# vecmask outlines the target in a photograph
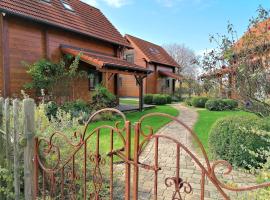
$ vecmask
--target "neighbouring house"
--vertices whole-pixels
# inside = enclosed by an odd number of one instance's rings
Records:
[[[237,70],[240,64],[244,63],[247,64],[253,68],[253,74],[259,65],[265,70],[264,72],[270,81],[270,48],[269,43],[270,35],[269,37],[270,25],[270,18],[251,27],[238,41],[234,43],[230,53],[234,56],[228,61],[228,65],[222,65],[222,67],[206,73],[201,76],[202,79],[217,79],[219,83],[219,96],[223,98],[227,98],[238,99],[240,98],[237,91]]]
[[[1,60],[0,75],[1,79],[0,84],[1,93],[6,97],[18,96],[25,83],[31,80],[24,67],[21,62],[33,63],[42,58],[45,58],[57,63],[64,54],[70,54],[75,56],[82,52],[79,68],[88,72],[92,76],[78,80],[75,84],[75,99],[79,98],[87,101],[96,84],[102,83],[113,93],[119,96],[119,74],[136,76],[138,80],[145,78],[151,71],[134,63],[127,62],[123,58],[125,49],[132,48],[126,40],[104,15],[100,10],[78,0],[0,0],[0,7],[1,50],[0,54]]]
[[[154,94],[158,93],[169,94],[173,94],[175,90],[175,84],[176,80],[180,80],[182,77],[175,73],[179,66],[177,62],[160,46],[152,43],[130,35],[126,35],[125,37],[133,49],[127,49],[124,56],[127,61],[131,63],[135,63],[136,65],[143,66],[145,69],[153,71],[145,80],[143,84],[143,89],[144,93],[149,93]],[[120,75],[120,96],[125,97],[137,97],[141,94],[138,86],[140,83],[134,76],[126,75]]]

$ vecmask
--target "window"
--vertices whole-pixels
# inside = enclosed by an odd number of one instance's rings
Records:
[[[170,88],[170,79],[166,79],[166,88]]]
[[[149,50],[152,54],[159,54],[160,52],[155,48],[150,47]]]
[[[71,6],[70,4],[63,0],[61,0],[62,3],[65,9],[70,11],[74,11],[74,10]]]
[[[127,54],[126,57],[126,61],[132,63],[134,63],[134,54]]]
[[[89,89],[90,91],[95,89],[96,86],[102,82],[102,73],[97,71],[90,71],[88,75],[89,79]]]
[[[47,3],[50,3],[52,1],[50,0],[41,0]]]

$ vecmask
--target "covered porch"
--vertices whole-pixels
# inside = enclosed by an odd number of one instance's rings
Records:
[[[68,54],[74,56],[80,55],[80,60],[85,63],[89,65],[97,71],[97,72],[102,73],[102,84],[107,88],[113,88],[113,92],[116,96],[119,105],[119,75],[121,74],[126,75],[130,75],[134,76],[139,87],[139,110],[142,111],[144,107],[143,98],[144,92],[143,90],[144,80],[152,71],[139,66],[128,62],[119,58],[107,55],[94,52],[88,49],[79,48],[65,45],[61,45],[61,50],[64,54]]]
[[[176,82],[179,81],[180,83],[180,85],[183,79],[184,78],[180,75],[172,72],[161,70],[158,71],[159,76],[163,78],[167,78],[165,83],[165,87],[169,87],[169,88],[171,87],[172,94],[175,94]],[[172,82],[173,83],[167,82],[170,81],[171,78]],[[172,84],[171,86],[169,85]]]

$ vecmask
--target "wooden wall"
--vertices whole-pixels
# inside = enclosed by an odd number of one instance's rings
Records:
[[[3,92],[4,87],[3,89],[4,84],[3,69],[3,48],[2,50],[3,44],[2,46],[3,42],[3,17],[1,13],[0,18],[0,39],[1,37],[0,44],[0,56],[1,54],[0,59],[0,96],[5,94],[3,94],[4,90]]]
[[[39,24],[34,22],[11,16],[7,16],[5,17],[8,22],[9,38],[8,42],[9,50],[10,85],[10,96],[19,96],[21,89],[23,89],[24,84],[30,81],[31,77],[26,72],[26,68],[22,65],[22,61],[29,63],[32,63],[42,58],[48,58],[55,62],[58,62],[62,56],[62,54],[59,48],[61,44],[84,48],[114,56],[116,55],[116,46],[106,42],[100,41],[59,29]],[[76,81],[75,85],[74,85],[76,93],[75,97],[89,100],[88,79]],[[2,68],[1,66],[0,74],[3,78]],[[3,86],[2,81],[0,81],[0,88]],[[113,83],[113,79],[112,81],[111,86]],[[111,88],[112,92],[113,88]]]

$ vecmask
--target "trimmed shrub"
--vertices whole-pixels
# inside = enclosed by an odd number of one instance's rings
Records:
[[[232,109],[236,109],[238,106],[238,102],[236,100],[230,99],[223,99],[223,101],[226,105],[227,109],[232,110]]]
[[[155,95],[151,94],[147,94],[145,95],[144,96],[144,103],[147,104],[152,104],[153,102],[153,96]]]
[[[206,102],[205,107],[206,108],[211,111],[219,111],[228,110],[232,110],[238,107],[238,102],[234,100],[230,99],[211,99]]]
[[[155,94],[153,97],[153,104],[158,105],[165,105],[167,103],[167,99],[166,96],[158,94]]]
[[[171,104],[172,102],[172,96],[168,95],[164,95],[166,98],[167,104]]]
[[[210,99],[207,97],[193,97],[191,102],[192,106],[199,108],[205,108],[205,106],[206,102]]]
[[[215,123],[210,132],[209,139],[209,149],[212,156],[216,159],[221,159],[226,160],[235,166],[240,167],[249,168],[253,167],[258,168],[260,164],[266,162],[265,158],[261,157],[257,157],[253,154],[250,153],[250,151],[257,152],[260,150],[266,149],[270,144],[265,139],[261,137],[261,131],[270,131],[270,121],[264,120],[256,116],[234,116],[232,117],[228,117],[221,119]]]

